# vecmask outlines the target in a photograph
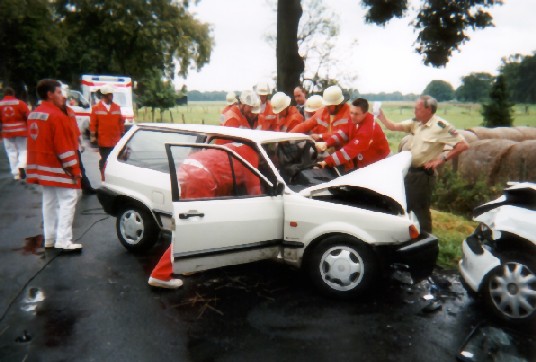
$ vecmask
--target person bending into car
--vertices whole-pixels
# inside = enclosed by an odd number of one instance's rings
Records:
[[[104,166],[110,153],[113,149],[124,133],[124,127],[125,119],[121,114],[121,109],[119,105],[113,102],[113,88],[109,86],[105,86],[99,90],[103,97],[100,102],[92,108],[90,119],[90,142],[94,143],[98,143],[100,157],[99,164],[99,169],[101,173],[101,179],[103,175]]]
[[[344,146],[337,151],[330,154],[323,161],[319,162],[319,167],[342,167],[345,173],[352,171],[353,169],[365,167],[388,156],[390,152],[389,144],[381,127],[376,122],[373,115],[368,111],[369,107],[368,101],[363,98],[357,98],[352,103],[350,110],[350,116],[353,126],[349,128],[349,133],[344,137],[349,140]],[[335,145],[336,141],[331,138],[324,142],[316,142],[317,151],[322,152]]]
[[[233,158],[233,168],[231,169],[227,152],[217,149],[205,149],[190,154],[188,158],[180,165],[178,172],[178,180],[180,184],[181,199],[202,199],[234,195],[235,188],[240,195],[260,195],[261,191],[259,179],[239,161]],[[172,259],[171,250],[172,244],[166,250],[153,270],[147,284],[156,287],[175,289],[183,285],[182,279],[173,278]],[[258,155],[253,149],[246,145],[239,143],[227,143],[223,146],[234,151],[251,164],[254,168],[258,167]],[[236,186],[233,181],[236,180]]]

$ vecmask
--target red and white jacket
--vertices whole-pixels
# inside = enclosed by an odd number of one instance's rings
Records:
[[[27,166],[27,182],[47,186],[80,189],[80,181],[81,171],[77,153],[77,146],[73,140],[71,121],[67,115],[59,108],[51,102],[43,101],[28,117]]]
[[[120,139],[124,131],[125,118],[121,114],[120,106],[113,102],[111,103],[109,111],[102,101],[95,105],[92,109],[90,117],[90,132],[96,134],[97,134],[98,144],[99,147],[114,147]]]
[[[352,124],[350,120],[350,109],[349,105],[345,103],[334,116],[331,116],[327,107],[323,107],[316,111],[311,118],[293,128],[290,132],[295,133],[312,133],[321,135],[321,140],[326,141],[327,142],[331,138],[335,145],[344,145],[348,140],[347,135]]]
[[[2,126],[2,138],[27,137],[27,118],[29,114],[29,109],[25,103],[12,96],[5,96],[0,102],[0,122]]]
[[[250,124],[244,115],[242,114],[238,105],[232,105],[223,115],[223,120],[222,125],[227,127],[231,127],[247,129],[257,129],[258,121],[254,122],[252,126]]]
[[[282,132],[288,132],[298,125],[304,122],[304,118],[299,111],[295,106],[288,106],[286,113],[283,117],[280,112],[277,116],[277,121],[275,130]]]
[[[329,155],[324,161],[331,167],[343,165],[346,171],[350,170],[357,167],[362,168],[388,156],[390,152],[389,144],[381,127],[375,122],[374,117],[371,113],[367,113],[365,118],[360,124],[352,125],[349,133],[344,137],[349,139],[348,143],[337,151]],[[326,141],[328,148],[337,144],[335,139],[331,138]]]

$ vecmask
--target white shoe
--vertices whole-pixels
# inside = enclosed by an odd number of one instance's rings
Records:
[[[81,250],[82,248],[82,244],[74,243],[68,243],[68,244],[61,246],[56,244],[53,246],[57,249],[62,249],[65,251],[74,251]]]
[[[183,283],[181,279],[171,279],[168,281],[166,281],[150,277],[148,281],[148,284],[154,287],[166,288],[171,289],[175,289],[180,287],[184,284]]]

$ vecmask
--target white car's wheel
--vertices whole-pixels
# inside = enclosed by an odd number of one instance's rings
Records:
[[[493,269],[485,278],[482,292],[484,300],[487,305],[496,315],[502,319],[512,323],[518,323],[533,322],[536,318],[536,263],[524,257],[521,256],[505,258],[502,264]]]
[[[146,211],[136,206],[128,205],[118,214],[116,226],[118,238],[124,247],[130,251],[136,252],[149,249],[156,243],[158,236],[158,227],[150,214]]]
[[[335,235],[327,238],[317,245],[313,251],[308,262],[309,273],[313,282],[317,288],[326,294],[339,297],[350,297],[363,292],[369,288],[377,280],[378,270],[378,264],[374,252],[364,243],[351,237],[339,235]]]

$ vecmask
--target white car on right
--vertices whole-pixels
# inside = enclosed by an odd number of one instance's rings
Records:
[[[499,198],[474,209],[474,220],[481,222],[473,233],[463,241],[463,256],[459,263],[459,268],[465,287],[471,294],[479,296],[494,315],[511,324],[535,323],[536,319],[536,184],[528,182],[510,183]]]

